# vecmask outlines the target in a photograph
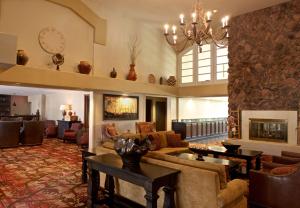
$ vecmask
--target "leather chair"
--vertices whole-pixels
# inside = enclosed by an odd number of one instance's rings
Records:
[[[47,138],[50,137],[57,137],[57,133],[58,127],[56,124],[56,121],[54,120],[46,120],[45,123],[45,134]]]
[[[19,146],[20,138],[20,129],[22,125],[22,122],[14,121],[0,121],[0,148],[7,147],[14,147]]]
[[[65,130],[64,133],[63,138],[63,142],[65,142],[67,140],[76,142],[77,141],[77,137],[79,132],[82,128],[83,127],[82,123],[72,123],[71,127],[70,128],[70,129]]]
[[[262,161],[263,170],[267,172],[270,172],[273,168],[285,166],[296,165],[300,164],[300,153],[291,152],[287,151],[282,151],[281,154],[281,156],[272,156],[271,161]]]
[[[23,121],[24,132],[24,136],[21,139],[21,143],[25,145],[38,145],[42,144],[43,140],[45,124],[44,121]]]
[[[249,203],[252,208],[256,207],[263,208],[299,208],[299,203],[298,199],[300,195],[300,167],[296,166],[284,167],[280,167],[276,168],[269,172],[250,170],[249,189]],[[277,169],[278,173],[280,169],[290,169],[284,173],[277,174],[273,171]]]
[[[142,134],[146,133],[155,132],[156,130],[156,123],[154,122],[136,122],[136,133],[142,133]]]

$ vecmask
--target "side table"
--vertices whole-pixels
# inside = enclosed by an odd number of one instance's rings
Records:
[[[118,178],[136,185],[141,186],[145,189],[146,195],[145,193],[146,205],[147,208],[157,208],[157,201],[158,197],[157,192],[160,187],[164,187],[163,190],[165,194],[164,203],[164,208],[175,208],[174,195],[175,187],[177,179],[177,175],[181,171],[157,165],[141,162],[140,165],[140,170],[134,171],[122,168],[123,164],[119,156],[112,154],[105,154],[103,155],[93,156],[86,158],[88,165],[89,170],[88,191],[88,207],[95,207],[97,202],[109,204],[109,205],[114,204],[114,177]],[[107,186],[105,188],[106,193],[108,193],[108,199],[99,201],[98,198],[99,182],[98,171],[106,173],[106,182]]]

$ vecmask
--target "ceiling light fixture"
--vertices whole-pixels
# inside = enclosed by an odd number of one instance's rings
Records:
[[[222,23],[221,27],[217,29],[213,32],[211,25],[213,12],[209,11],[205,13],[203,8],[198,0],[194,7],[194,11],[191,15],[191,21],[186,21],[184,14],[180,14],[179,19],[180,27],[178,32],[177,28],[174,24],[171,28],[168,24],[164,24],[164,34],[167,41],[173,47],[176,52],[180,52],[187,48],[195,43],[198,45],[200,54],[202,51],[202,46],[206,44],[213,43],[219,47],[223,47],[227,46],[229,36],[228,32],[229,28],[229,18],[230,17],[226,16],[222,18]]]

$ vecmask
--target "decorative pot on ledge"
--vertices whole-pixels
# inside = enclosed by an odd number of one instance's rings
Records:
[[[112,78],[116,78],[117,77],[117,73],[114,67],[113,69],[110,73],[110,77]]]
[[[175,76],[170,76],[167,81],[168,85],[171,86],[175,86],[176,84],[176,80]]]
[[[17,59],[16,61],[18,65],[26,65],[29,59],[29,58],[26,54],[24,50],[17,50]]]
[[[135,66],[135,64],[130,64],[130,68],[129,72],[127,76],[127,80],[136,81],[137,77],[137,75],[134,68]]]
[[[92,66],[86,61],[80,61],[80,64],[78,66],[79,73],[84,74],[89,74],[92,68]]]

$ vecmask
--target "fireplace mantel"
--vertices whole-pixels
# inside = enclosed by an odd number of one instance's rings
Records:
[[[253,118],[260,119],[280,119],[287,120],[288,124],[288,134],[287,143],[291,145],[297,145],[297,111],[266,111],[260,110],[262,111],[256,110],[243,110],[242,113],[242,123],[241,121],[242,127],[242,134],[241,138],[245,141],[249,141],[249,123],[250,119],[255,119]]]

